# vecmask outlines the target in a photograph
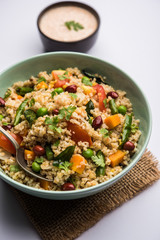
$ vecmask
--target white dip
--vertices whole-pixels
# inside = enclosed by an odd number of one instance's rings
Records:
[[[90,12],[82,8],[74,6],[64,6],[60,7],[55,7],[50,9],[43,14],[40,20],[39,25],[40,28],[43,33],[50,38],[55,40],[67,42],[77,41],[85,38],[91,35],[96,29],[98,25],[96,17]],[[65,26],[65,22],[71,22],[69,21],[73,21],[82,25],[84,28],[77,31],[75,31],[72,27],[72,30],[70,30]]]

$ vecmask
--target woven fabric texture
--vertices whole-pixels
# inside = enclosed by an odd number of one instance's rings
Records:
[[[103,216],[119,206],[139,193],[152,184],[160,178],[160,172],[158,168],[158,162],[152,154],[147,150],[142,157],[132,170],[127,174],[118,182],[106,190],[95,195],[86,198],[75,200],[62,201],[41,199],[26,194],[17,190],[13,189],[18,200],[21,205],[26,213],[29,219],[32,223],[40,235],[43,240],[71,240],[76,238],[82,233],[91,227],[99,221]]]

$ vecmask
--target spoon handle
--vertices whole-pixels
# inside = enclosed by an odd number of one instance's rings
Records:
[[[20,146],[19,145],[15,139],[6,131],[1,127],[0,128],[0,132],[1,132],[9,139],[16,149],[17,150],[18,150]]]

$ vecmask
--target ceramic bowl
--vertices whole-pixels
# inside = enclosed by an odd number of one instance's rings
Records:
[[[87,69],[94,73],[98,73],[102,75],[107,77],[107,83],[112,86],[116,89],[120,89],[127,92],[127,96],[131,101],[133,105],[133,110],[136,118],[140,120],[140,129],[142,133],[138,144],[138,148],[136,153],[132,156],[131,161],[128,166],[123,169],[122,172],[117,175],[111,179],[98,185],[88,188],[80,190],[70,191],[53,191],[41,190],[33,188],[17,182],[12,179],[8,176],[0,169],[0,177],[6,182],[17,189],[29,194],[39,197],[50,199],[73,199],[85,197],[99,192],[109,187],[114,184],[126,174],[138,161],[142,155],[145,150],[149,140],[151,132],[151,115],[148,103],[142,91],[136,83],[127,75],[119,69],[112,65],[100,59],[84,54],[80,53],[64,52],[56,52],[54,53],[47,53],[32,57],[19,63],[9,68],[1,73],[0,78],[0,96],[3,96],[8,87],[12,85],[15,82],[23,80],[29,79],[31,75],[37,75],[41,71],[45,71],[50,72],[54,69],[72,67],[77,67],[80,69]]]
[[[91,7],[83,3],[77,2],[65,1],[63,2],[58,2],[49,6],[42,11],[39,15],[37,21],[37,25],[41,40],[43,44],[45,51],[49,52],[50,51],[69,51],[86,52],[93,46],[96,41],[98,35],[100,24],[100,18],[97,12]],[[90,12],[96,17],[98,25],[95,31],[89,36],[81,40],[77,41],[68,42],[58,41],[48,37],[41,31],[39,24],[41,18],[43,14],[47,11],[52,8],[58,7],[62,7],[60,6],[74,6],[82,8]]]

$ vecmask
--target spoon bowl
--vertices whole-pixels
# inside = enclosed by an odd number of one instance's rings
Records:
[[[20,146],[14,138],[5,130],[1,127],[0,128],[0,132],[2,132],[11,142],[14,146],[16,150],[16,160],[19,166],[26,172],[34,177],[35,177],[42,180],[49,181],[54,181],[49,179],[48,179],[44,177],[43,177],[38,173],[33,172],[32,169],[27,166],[27,162],[24,158],[24,149],[20,147]]]

